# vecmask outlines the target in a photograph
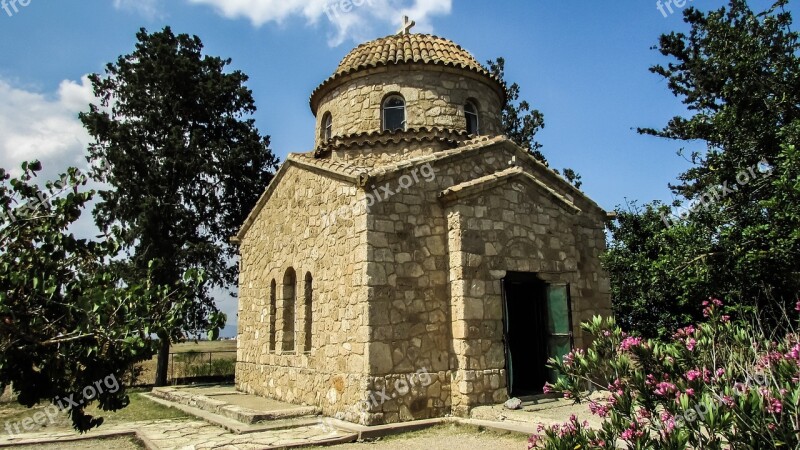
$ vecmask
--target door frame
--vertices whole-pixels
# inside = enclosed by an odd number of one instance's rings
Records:
[[[509,300],[507,294],[506,283],[511,282],[542,284],[545,294],[543,301],[547,302],[547,291],[550,286],[565,286],[567,295],[567,304],[569,327],[569,336],[570,348],[574,350],[574,329],[571,292],[571,287],[570,283],[564,282],[556,282],[550,283],[542,279],[537,272],[513,272],[509,271],[501,280],[501,295],[503,315],[503,340],[506,368],[506,380],[507,392],[510,397],[512,393],[514,372],[513,369],[513,360],[511,352],[511,346],[508,341],[509,333]],[[545,327],[538,338],[545,339],[549,335]],[[548,304],[543,305],[545,312]]]

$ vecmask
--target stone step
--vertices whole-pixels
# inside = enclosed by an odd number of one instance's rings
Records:
[[[270,432],[279,432],[285,430],[316,429],[329,433],[337,439],[345,439],[341,442],[350,442],[359,436],[351,430],[345,430],[333,427],[326,423],[321,416],[307,416],[294,418],[278,419],[251,424],[244,423],[222,415],[185,404],[166,400],[151,393],[142,395],[152,401],[166,406],[175,408],[215,426],[222,428],[237,435]]]
[[[255,425],[269,422],[273,424],[277,421],[288,424],[298,421],[304,423],[311,420],[316,421],[320,411],[317,407],[305,406],[282,405],[277,408],[266,408],[261,410],[235,404],[237,396],[252,403],[253,396],[248,396],[230,391],[218,394],[221,398],[214,398],[218,395],[205,395],[183,389],[168,387],[159,387],[152,390],[151,396],[173,403],[187,406],[228,418],[246,425]],[[269,402],[265,398],[263,402]]]

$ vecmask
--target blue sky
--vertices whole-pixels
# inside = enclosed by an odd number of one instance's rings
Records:
[[[503,0],[494,2],[471,0],[356,0],[357,7],[337,15],[325,13],[325,8],[340,6],[340,0],[30,0],[26,7],[18,2],[0,13],[0,167],[11,168],[25,159],[40,158],[50,174],[70,164],[80,164],[88,139],[76,117],[92,99],[85,74],[102,71],[105,64],[133,50],[136,31],[143,26],[152,32],[170,24],[174,31],[199,35],[209,54],[233,58],[233,68],[247,72],[259,112],[254,116],[261,133],[271,135],[273,151],[283,159],[287,153],[313,150],[314,120],[307,103],[311,91],[334,71],[340,59],[360,42],[396,32],[405,13],[418,22],[415,32],[431,32],[459,43],[483,62],[502,55],[507,61],[507,79],[521,84],[523,97],[545,114],[546,127],[539,137],[545,154],[555,168],[571,167],[583,175],[583,190],[607,210],[631,200],[672,199],[666,185],[690,165],[676,153],[682,144],[636,134],[636,126],[662,127],[672,116],[685,112],[682,105],[667,89],[665,81],[647,71],[650,65],[667,62],[653,47],[661,33],[685,29],[680,8],[673,6],[674,14],[661,14],[654,0],[591,2],[584,0]],[[725,1],[699,0],[690,3],[702,9],[719,8]],[[224,310],[234,313],[235,301],[223,300]],[[229,334],[235,327],[235,314],[231,315]],[[767,1],[752,1],[752,5],[767,5]]]

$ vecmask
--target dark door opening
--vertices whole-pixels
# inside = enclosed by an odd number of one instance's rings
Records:
[[[571,308],[568,284],[547,284],[532,273],[510,273],[503,279],[504,319],[504,335],[506,355],[507,383],[511,397],[541,394],[545,383],[555,381],[557,374],[546,366],[548,359],[552,357],[562,357],[572,349]]]

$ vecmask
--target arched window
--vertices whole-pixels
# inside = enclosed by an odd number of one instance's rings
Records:
[[[276,282],[273,278],[270,285],[269,315],[269,352],[275,352],[276,348]]]
[[[313,286],[313,279],[310,272],[305,275],[304,296],[305,322],[304,333],[305,335],[304,352],[310,352],[312,348],[312,326],[313,312],[312,308]]]
[[[283,282],[283,341],[282,352],[293,352],[295,349],[295,318],[296,296],[296,275],[294,270],[290,267],[285,274]]]
[[[329,141],[332,137],[332,114],[329,112],[323,116],[322,123],[322,138],[323,142]]]
[[[404,98],[399,95],[391,95],[384,100],[382,109],[383,119],[383,131],[406,130],[406,107]]]
[[[475,103],[469,100],[465,105],[464,109],[467,127],[467,131],[469,135],[476,135],[476,136],[480,134],[479,121],[479,116],[478,109]]]

